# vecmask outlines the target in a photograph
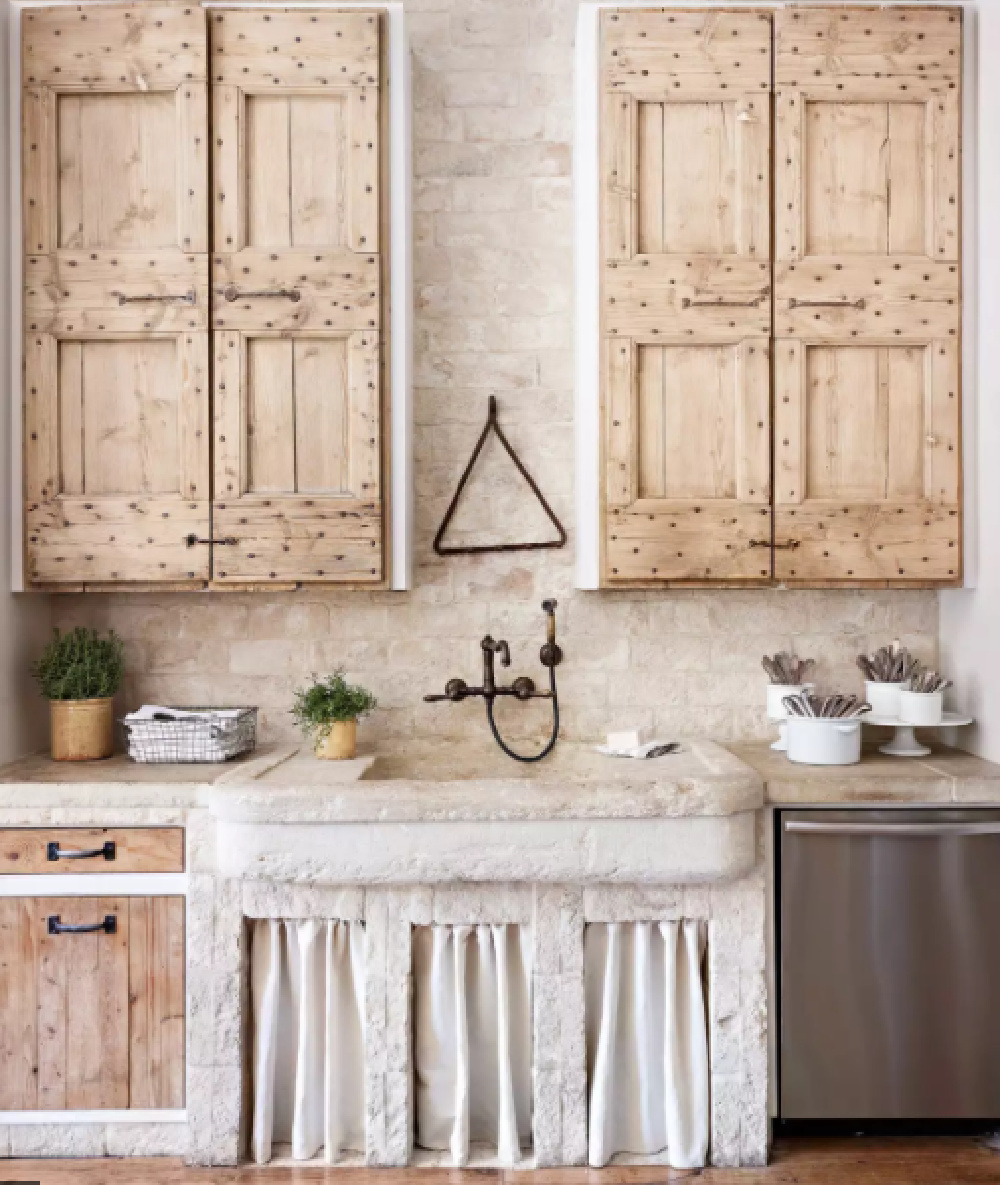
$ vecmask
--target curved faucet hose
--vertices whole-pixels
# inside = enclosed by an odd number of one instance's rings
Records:
[[[553,726],[549,740],[538,754],[532,755],[522,755],[512,750],[505,742],[500,734],[494,718],[493,701],[488,699],[486,705],[488,721],[494,738],[501,750],[511,758],[518,761],[528,763],[540,761],[551,752],[557,740],[560,726],[560,721],[555,672],[555,665],[549,667],[549,679],[553,712]]]

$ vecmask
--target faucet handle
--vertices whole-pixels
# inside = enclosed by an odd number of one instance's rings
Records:
[[[539,657],[543,666],[554,668],[562,659],[562,650],[556,643],[555,609],[558,602],[554,599],[545,599],[542,603],[542,609],[547,614],[546,641],[540,650]]]

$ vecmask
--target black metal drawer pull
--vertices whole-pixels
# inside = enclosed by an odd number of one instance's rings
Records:
[[[47,860],[53,862],[63,859],[87,859],[102,857],[108,861],[116,860],[116,841],[108,840],[100,848],[85,850],[61,849],[58,841],[50,841],[47,846]]]
[[[788,304],[788,309],[801,308],[851,308],[863,311],[866,307],[866,300],[862,297],[855,301],[845,300],[803,300],[789,297]]]
[[[239,543],[238,537],[233,536],[229,536],[218,538],[200,538],[194,533],[190,533],[185,538],[186,546],[191,547],[198,545],[221,545],[234,546]]]
[[[116,915],[109,914],[100,922],[88,924],[63,924],[60,920],[60,916],[56,915],[49,916],[47,929],[50,935],[69,934],[81,934],[94,933],[117,934],[117,922]]]
[[[178,302],[191,305],[196,304],[196,294],[193,290],[182,294],[156,294],[152,293],[135,295],[118,294],[118,302],[120,306],[130,303],[161,303]]]
[[[279,288],[273,289],[240,291],[234,283],[225,287],[222,294],[227,302],[232,303],[239,299],[260,298],[286,298],[297,303],[301,298],[301,293],[298,289]]]

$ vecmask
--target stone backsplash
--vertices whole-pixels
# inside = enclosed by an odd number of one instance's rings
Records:
[[[304,592],[294,594],[96,595],[52,598],[54,624],[113,625],[129,643],[126,702],[260,704],[265,737],[292,737],[289,700],[295,683],[340,664],[375,690],[383,707],[364,728],[368,736],[468,735],[486,730],[482,704],[423,705],[421,697],[453,675],[479,680],[479,638],[488,631],[511,641],[513,673],[544,677],[536,658],[543,631],[542,596],[556,596],[565,663],[558,669],[565,735],[596,739],[608,725],[648,724],[663,736],[698,734],[737,739],[764,735],[762,652],[790,646],[817,659],[820,684],[860,690],[856,651],[899,636],[928,661],[937,657],[938,606],[935,592],[741,591],[605,594],[572,591],[573,514],[572,135],[574,0],[406,0],[413,55],[416,584],[411,594]],[[561,551],[439,559],[429,544],[481,428],[489,393],[497,392],[504,429],[571,534]],[[544,538],[547,526],[499,448],[489,446],[455,521],[456,539]],[[500,716],[513,735],[532,735],[548,727],[545,707],[504,704]]]

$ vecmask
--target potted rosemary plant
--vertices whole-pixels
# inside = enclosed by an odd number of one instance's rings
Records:
[[[298,725],[312,741],[317,758],[340,760],[356,757],[356,735],[357,721],[375,709],[377,702],[373,694],[363,687],[347,683],[342,670],[338,670],[322,679],[314,676],[312,684],[296,691],[292,713]]]
[[[58,761],[81,761],[107,758],[113,754],[114,733],[113,699],[121,684],[124,668],[124,648],[121,639],[111,630],[105,638],[96,630],[79,627],[67,633],[57,631],[32,669],[42,693],[50,701],[51,757]]]

